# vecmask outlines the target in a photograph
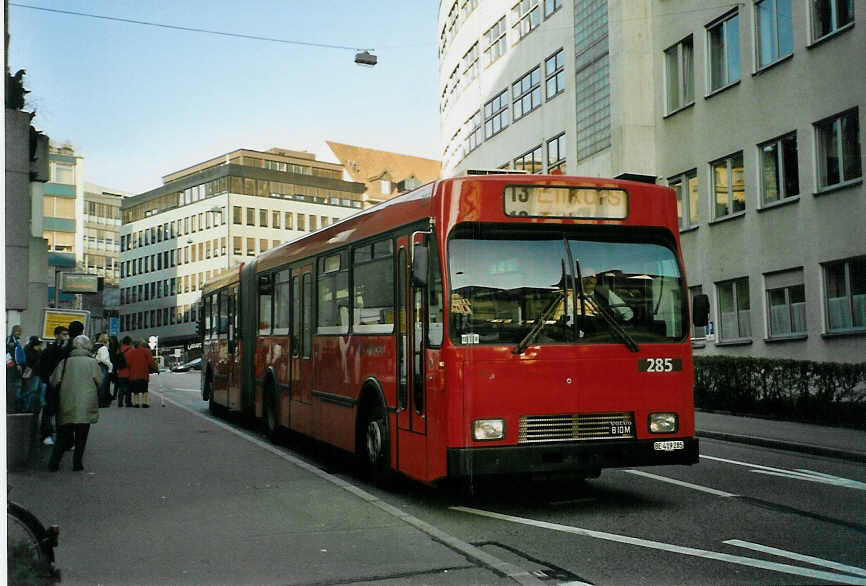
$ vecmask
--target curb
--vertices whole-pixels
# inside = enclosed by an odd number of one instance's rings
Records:
[[[780,440],[737,434],[709,431],[696,431],[696,436],[712,439],[765,447],[815,455],[861,463],[866,463],[866,453],[857,452]]]

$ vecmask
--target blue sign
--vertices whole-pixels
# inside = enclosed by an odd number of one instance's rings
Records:
[[[109,317],[109,336],[119,336],[120,330],[120,321],[119,317]]]

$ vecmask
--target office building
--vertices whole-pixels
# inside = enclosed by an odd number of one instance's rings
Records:
[[[319,161],[310,153],[274,148],[264,152],[239,149],[165,176],[161,187],[123,200],[120,236],[120,313],[122,334],[141,339],[158,336],[161,352],[184,359],[194,356],[200,347],[196,329],[200,291],[204,283],[266,250],[349,216],[361,209],[364,184],[342,180],[343,170],[339,164]]]

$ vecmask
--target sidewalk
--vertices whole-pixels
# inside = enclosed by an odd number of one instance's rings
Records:
[[[825,426],[733,415],[697,410],[695,423],[698,437],[702,437],[755,445],[860,462],[866,462],[866,432],[850,428]]]

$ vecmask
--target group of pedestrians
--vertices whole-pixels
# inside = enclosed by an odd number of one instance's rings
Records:
[[[116,337],[99,333],[95,346],[84,333],[84,325],[76,320],[66,326],[56,326],[53,340],[44,348],[39,336],[31,336],[27,344],[22,346],[20,325],[15,325],[6,341],[7,380],[7,404],[18,412],[33,413],[38,420],[42,444],[54,446],[49,462],[49,470],[57,471],[65,451],[73,449],[73,470],[83,470],[83,457],[90,426],[98,421],[100,407],[109,407],[116,398],[118,407],[149,407],[148,392],[149,374],[159,370],[147,343],[142,340],[134,342],[127,335],[120,344]]]

